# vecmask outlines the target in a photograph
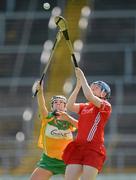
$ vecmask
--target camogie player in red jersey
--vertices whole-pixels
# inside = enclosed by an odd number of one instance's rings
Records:
[[[95,180],[97,175],[102,169],[106,156],[106,150],[104,144],[104,129],[107,122],[111,113],[111,104],[107,101],[110,97],[111,92],[110,88],[106,83],[102,81],[98,81],[94,82],[89,86],[83,72],[80,68],[76,68],[75,72],[77,79],[77,83],[75,88],[73,92],[69,98],[67,106],[68,110],[75,112],[79,115],[78,121],[70,116],[64,112],[60,112],[60,117],[70,122],[77,127],[78,131],[77,135],[74,141],[68,144],[63,154],[63,159],[67,166],[65,174],[65,180],[77,180],[82,174],[82,180]],[[77,96],[81,87],[86,98],[88,102],[86,103],[76,103]]]

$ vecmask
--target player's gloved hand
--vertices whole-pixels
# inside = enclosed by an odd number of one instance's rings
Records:
[[[43,91],[43,82],[41,85],[40,82],[39,80],[37,81],[33,84],[32,91],[34,95],[37,90],[37,93],[39,93]]]

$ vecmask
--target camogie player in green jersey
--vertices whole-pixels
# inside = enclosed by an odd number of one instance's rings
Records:
[[[37,166],[31,176],[31,180],[48,180],[52,175],[63,174],[65,173],[65,170],[66,166],[63,161],[62,159],[62,155],[65,148],[73,139],[72,131],[76,130],[75,129],[72,124],[64,120],[63,121],[57,118],[57,111],[66,111],[66,106],[67,100],[64,96],[60,95],[54,96],[51,99],[51,112],[48,111],[46,106],[45,99],[43,93],[43,83],[41,86],[39,82],[38,83],[36,88],[38,91],[37,96],[39,112],[40,114],[41,123],[41,127],[40,134],[38,142],[38,146],[43,149],[43,152],[40,160],[37,164]]]

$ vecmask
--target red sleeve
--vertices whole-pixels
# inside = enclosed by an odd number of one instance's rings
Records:
[[[84,107],[85,107],[85,103],[80,103],[79,110],[78,114],[80,114]]]
[[[100,111],[103,112],[111,112],[112,108],[111,110],[111,105],[108,101],[104,100],[103,100],[101,104]]]

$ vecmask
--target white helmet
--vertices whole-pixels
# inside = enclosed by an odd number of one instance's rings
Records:
[[[60,95],[56,95],[52,97],[51,100],[51,105],[53,105],[53,103],[56,99],[60,99],[63,100],[63,101],[66,105],[67,101],[67,98],[64,96]]]

